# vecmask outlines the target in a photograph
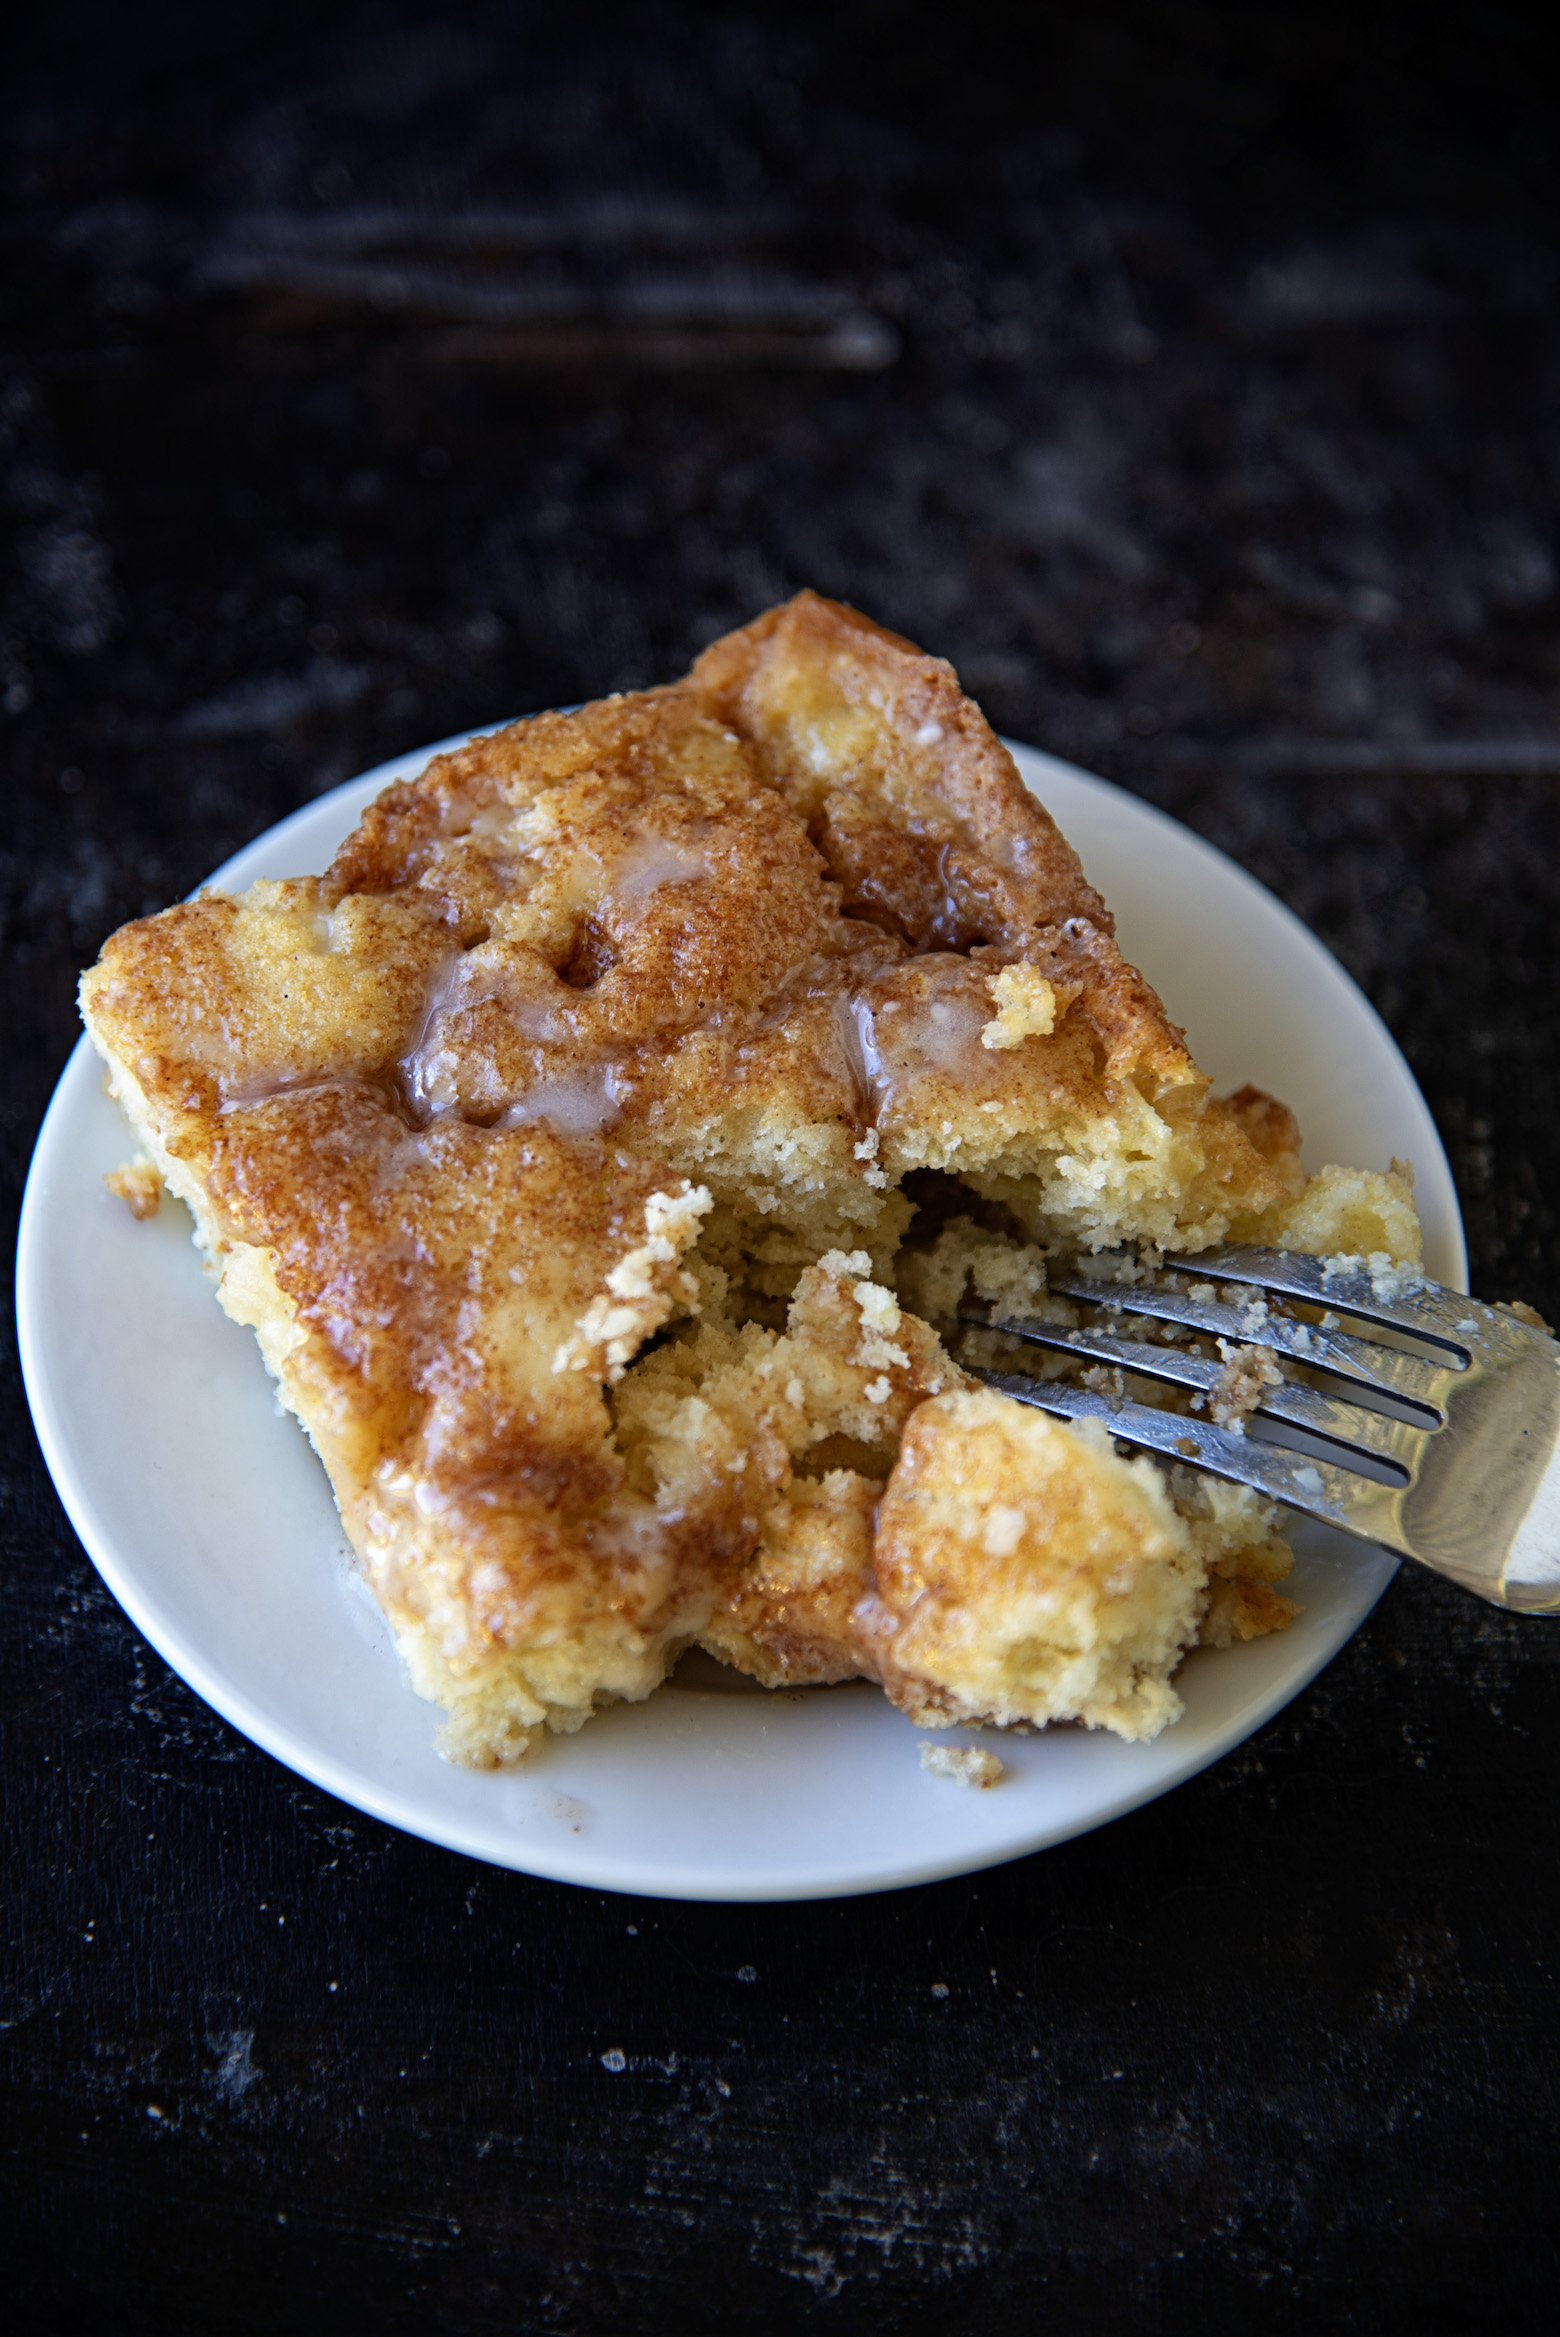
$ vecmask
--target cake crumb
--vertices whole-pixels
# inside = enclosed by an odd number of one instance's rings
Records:
[[[684,1179],[678,1194],[650,1193],[645,1205],[645,1242],[627,1253],[605,1276],[605,1292],[592,1299],[571,1337],[556,1348],[552,1367],[555,1375],[568,1371],[589,1371],[603,1358],[607,1383],[616,1386],[640,1345],[680,1307],[698,1313],[697,1283],[676,1265],[681,1253],[697,1238],[700,1218],[714,1206],[709,1191]]]
[[[981,1031],[981,1045],[988,1050],[1004,1050],[1017,1047],[1030,1036],[1050,1036],[1056,1026],[1058,999],[1050,980],[1031,965],[1021,963],[1004,968],[991,979],[990,989],[1000,1011]]]
[[[1523,1300],[1515,1299],[1508,1302],[1500,1302],[1497,1311],[1504,1312],[1523,1324],[1552,1336],[1555,1329],[1537,1310]]]
[[[103,1181],[108,1190],[126,1204],[135,1220],[144,1221],[157,1215],[162,1193],[162,1182],[156,1167],[143,1154],[107,1173]]]
[[[1220,1339],[1218,1343],[1225,1366],[1206,1394],[1210,1416],[1218,1426],[1243,1434],[1245,1417],[1258,1408],[1267,1389],[1283,1385],[1283,1375],[1278,1367],[1274,1350],[1265,1344],[1239,1345]]]
[[[1004,1764],[994,1753],[978,1748],[949,1746],[922,1740],[919,1747],[921,1763],[927,1773],[950,1780],[962,1786],[988,1789],[995,1785],[1004,1773]]]
[[[1339,1253],[1322,1257],[1320,1262],[1324,1283],[1361,1274],[1368,1275],[1372,1295],[1380,1304],[1393,1304],[1412,1297],[1429,1286],[1427,1278],[1417,1265],[1410,1261],[1395,1259],[1388,1251],[1378,1250],[1365,1255],[1354,1253]]]

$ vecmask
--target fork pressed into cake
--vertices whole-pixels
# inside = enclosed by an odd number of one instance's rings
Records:
[[[1346,1256],[1321,1259],[1251,1247],[1204,1252],[1188,1274],[1155,1270],[1136,1257],[1100,1258],[1051,1278],[1050,1296],[1102,1316],[1104,1323],[968,1311],[984,1330],[1116,1372],[1116,1391],[974,1368],[989,1386],[1061,1417],[1102,1423],[1115,1438],[1237,1483],[1411,1559],[1495,1604],[1523,1613],[1560,1612],[1560,1343],[1526,1305],[1490,1306],[1394,1265]],[[1190,1397],[1189,1409],[1131,1400],[1128,1379],[1156,1397],[1167,1387]]]
[[[962,1319],[971,1305],[1033,1315],[1074,1262],[1130,1242],[1172,1257],[1232,1241],[1414,1264],[1420,1240],[1406,1171],[1302,1170],[1292,1115],[1254,1088],[1217,1100],[1150,986],[1117,950],[1109,911],[950,669],[848,610],[807,593],[709,648],[683,681],[479,736],[376,800],[323,876],[201,896],[114,934],[82,984],[83,1015],[150,1164],[191,1212],[224,1307],[256,1329],[265,1360],[328,1469],[346,1528],[419,1689],[445,1707],[447,1749],[476,1765],[518,1759],[540,1727],[575,1728],[604,1700],[647,1695],[692,1642],[774,1684],[870,1677],[922,1725],[1078,1719],[1141,1738],[1179,1710],[1171,1675],[1188,1646],[1282,1627],[1288,1555],[1271,1498],[1121,1456],[1101,1423],[1061,1423],[978,1382],[1013,1346]]]

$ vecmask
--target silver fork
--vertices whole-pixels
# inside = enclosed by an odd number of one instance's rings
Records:
[[[1370,1269],[1328,1274],[1324,1260],[1247,1246],[1210,1251],[1166,1269],[1148,1269],[1118,1252],[1050,1276],[1050,1291],[1121,1317],[1146,1319],[1245,1346],[1262,1344],[1349,1392],[1337,1395],[1288,1380],[1264,1391],[1251,1417],[1256,1435],[1071,1384],[968,1366],[985,1384],[1056,1415],[1100,1419],[1116,1438],[1236,1482],[1418,1562],[1498,1605],[1523,1613],[1560,1611],[1560,1343],[1513,1315],[1432,1283],[1396,1296],[1387,1275],[1379,1296]],[[1076,1358],[1208,1394],[1225,1367],[1212,1359],[1108,1329],[1071,1329],[1034,1317],[987,1313],[972,1305],[960,1310],[963,1319]],[[1413,1350],[1342,1330],[1339,1316],[1417,1342]],[[1271,1440],[1274,1431],[1301,1435],[1304,1451]],[[1288,1311],[1294,1303],[1323,1312],[1319,1323]]]

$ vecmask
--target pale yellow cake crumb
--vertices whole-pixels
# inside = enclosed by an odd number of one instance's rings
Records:
[[[1215,1425],[1243,1434],[1245,1419],[1259,1407],[1267,1390],[1284,1384],[1274,1349],[1264,1344],[1238,1344],[1220,1338],[1218,1345],[1224,1366],[1206,1394],[1207,1411]]]
[[[106,1173],[103,1180],[106,1188],[126,1205],[134,1218],[143,1222],[156,1215],[160,1205],[163,1188],[162,1180],[155,1165],[142,1154]]]
[[[1003,969],[992,978],[990,988],[999,1008],[998,1015],[981,1029],[981,1044],[986,1050],[999,1051],[1017,1047],[1030,1037],[1048,1037],[1055,1028],[1058,1000],[1054,984],[1033,966],[1021,962]]]
[[[1004,1773],[1004,1764],[993,1752],[975,1747],[960,1748],[922,1741],[919,1747],[921,1765],[928,1773],[966,1787],[988,1790],[997,1784]]]

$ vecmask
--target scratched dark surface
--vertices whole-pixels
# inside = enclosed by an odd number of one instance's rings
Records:
[[[5,79],[0,434],[5,499],[3,963],[13,1067],[0,1107],[11,1223],[38,1117],[73,1036],[73,976],[116,922],[176,897],[242,840],[357,768],[475,721],[672,675],[713,632],[809,582],[948,653],[1002,726],[1122,780],[1206,833],[1287,898],[1365,985],[1410,1057],[1444,1133],[1467,1213],[1475,1290],[1560,1310],[1555,1026],[1560,885],[1560,356],[1554,102],[1536,14],[1247,6],[1043,11],[410,8],[39,9]],[[480,1868],[334,1805],[246,1744],[164,1669],[96,1581],[40,1467],[8,1346],[5,1406],[3,2256],[12,2327],[70,2331],[785,2331],[1546,2329],[1554,2327],[1559,1626],[1513,1622],[1427,1579],[1401,1579],[1324,1678],[1217,1770],[1102,1834],[976,1879],[856,1903],[748,1910],[623,1901]]]

